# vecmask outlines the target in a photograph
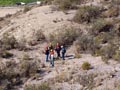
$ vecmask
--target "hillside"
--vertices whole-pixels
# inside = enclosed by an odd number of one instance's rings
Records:
[[[0,90],[120,90],[120,4],[119,0],[47,0],[40,6],[32,6],[8,7],[0,7],[0,60],[1,58],[0,65]],[[45,62],[45,47],[51,43],[55,46],[58,41],[62,45],[64,44],[67,50],[65,56],[65,60],[62,60],[62,58],[57,58],[57,55],[55,51],[55,66],[51,68],[50,62]]]

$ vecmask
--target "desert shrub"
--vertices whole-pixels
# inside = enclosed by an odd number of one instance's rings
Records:
[[[38,42],[39,41],[45,41],[46,38],[45,37],[44,32],[43,34],[42,30],[38,30],[35,34],[35,36]]]
[[[35,75],[39,67],[38,63],[35,59],[34,61],[30,59],[31,58],[27,55],[24,55],[21,61],[19,66],[21,67],[19,67],[21,72],[21,76],[25,77],[29,77]]]
[[[22,58],[22,60],[30,60],[31,59],[29,55],[28,54],[24,54]]]
[[[13,15],[12,14],[8,14],[4,17],[9,18]]]
[[[118,50],[117,49],[114,55],[113,54],[113,59],[118,60],[116,61],[120,61],[120,51]]]
[[[50,86],[46,83],[44,81],[43,83],[34,85],[26,85],[24,88],[24,90],[51,90]]]
[[[108,59],[113,58],[113,54],[114,55],[116,50],[116,46],[111,44],[109,44],[104,46],[100,49],[101,53],[101,56],[105,57],[104,58],[104,59]]]
[[[46,83],[42,83],[39,88],[39,90],[51,90],[48,84]]]
[[[0,17],[0,21],[3,21],[5,19],[2,17]]]
[[[81,30],[79,30],[72,28],[64,28],[63,32],[62,30],[61,30],[56,33],[57,32],[50,34],[49,38],[51,39],[49,39],[51,42],[54,41],[53,43],[60,42],[58,43],[70,45],[79,37],[80,34],[81,36]]]
[[[87,90],[93,90],[93,89],[95,85],[94,77],[95,78],[96,77],[95,74],[92,73],[88,74],[83,74],[85,73],[81,74],[75,77],[78,77],[76,78],[76,82],[80,83],[80,85],[83,85],[84,89]]]
[[[105,17],[117,17],[120,13],[120,8],[116,6],[113,6],[111,7],[106,11],[102,13],[102,16]]]
[[[78,47],[79,45],[79,48],[77,48],[78,51],[82,53],[86,52],[95,54],[95,51],[100,48],[100,46],[98,42],[95,42],[94,37],[90,35],[84,35],[84,34],[80,36],[79,37],[75,43]]]
[[[25,6],[23,12],[25,13],[31,10],[33,8],[29,6]]]
[[[38,43],[42,43],[46,41],[46,38],[42,30],[36,30],[38,31],[34,31],[33,36],[31,39],[31,40],[28,41],[28,44],[32,46],[34,46],[38,44]]]
[[[27,43],[26,38],[25,40],[24,35],[20,41],[18,41],[18,44],[17,49],[21,51],[23,50],[25,50],[23,51],[28,50],[26,43]]]
[[[6,64],[4,63],[3,62],[0,68],[0,85],[3,86],[3,90],[4,90],[5,87],[5,90],[9,90],[10,89],[15,85],[16,85],[20,84],[21,80],[20,82],[19,72],[16,65],[18,65],[13,61],[7,61]]]
[[[43,0],[43,2],[42,0],[43,4],[53,4],[51,3],[55,0]]]
[[[99,17],[99,16],[101,12],[100,8],[96,6],[84,6],[80,7],[78,11],[76,13],[73,19],[75,22],[80,23],[87,22],[87,23],[91,22],[98,17]]]
[[[120,1],[118,0],[112,0],[111,4],[112,3],[114,5],[120,5]]]
[[[1,50],[0,55],[0,57],[5,58],[9,58],[13,56],[13,54],[5,50]]]
[[[75,58],[81,58],[81,55],[77,53],[75,53]]]
[[[64,0],[60,1],[59,5],[60,3],[59,7],[60,9],[65,10],[71,9],[75,7],[75,5],[74,7],[71,0]]]
[[[83,0],[54,0],[54,2],[53,3],[57,5],[58,5],[59,9],[63,10],[76,9],[77,9],[77,5],[82,3],[83,2],[85,1]]]
[[[94,22],[90,31],[91,34],[93,35],[97,35],[102,32],[110,32],[112,30],[113,26],[111,22],[108,22],[102,19],[98,19],[95,23]]]
[[[16,48],[18,44],[16,38],[14,36],[10,36],[10,35],[6,33],[7,34],[4,34],[1,40],[3,50],[4,49],[8,49],[6,50],[11,49],[12,49]]]
[[[61,72],[57,77],[56,75],[55,82],[61,83],[64,82],[68,82],[72,79],[72,75],[71,72],[65,71]]]
[[[118,84],[117,89],[120,90],[120,85],[119,86]]]
[[[106,33],[107,32],[103,32],[99,34],[95,37],[95,42],[100,44],[104,44],[109,42],[114,38],[112,36],[114,35],[110,35],[112,34],[108,32]]]
[[[91,64],[88,62],[84,62],[82,65],[82,69],[85,70],[89,70],[91,68]]]

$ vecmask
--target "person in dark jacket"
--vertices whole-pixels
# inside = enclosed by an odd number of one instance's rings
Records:
[[[47,46],[45,50],[46,60],[46,62],[48,62],[49,54],[49,47]]]
[[[66,49],[64,45],[61,46],[62,55],[62,59],[65,60],[65,57]]]
[[[61,47],[59,43],[57,43],[55,49],[55,50],[57,54],[57,58],[60,58],[61,54],[60,56]]]

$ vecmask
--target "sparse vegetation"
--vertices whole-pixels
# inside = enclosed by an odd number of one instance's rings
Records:
[[[0,55],[0,57],[5,58],[9,58],[13,56],[13,54],[6,50],[1,50]]]
[[[38,65],[37,61],[35,61],[31,60],[29,55],[25,54],[24,54],[22,59],[20,63],[20,67],[21,75],[25,77],[29,77],[35,75],[38,69],[39,69],[39,65]]]
[[[59,9],[64,11],[64,10],[77,9],[78,8],[77,5],[79,5],[85,1],[86,0],[54,0],[54,2],[53,3],[57,5],[58,5]]]
[[[85,70],[89,70],[91,68],[91,64],[88,62],[84,62],[82,65],[82,69]]]
[[[7,33],[6,32],[3,36],[2,40],[1,41],[1,45],[2,49],[8,50],[16,48],[18,44],[17,41],[14,36],[11,36]]]
[[[117,6],[111,6],[109,9],[102,13],[102,16],[105,17],[110,17],[108,18],[112,17],[116,17],[119,16],[120,12],[120,8]]]
[[[6,64],[1,62],[0,63],[0,85],[1,87],[0,88],[2,88],[2,90],[8,90],[13,88],[13,86],[18,85],[22,84],[21,83],[21,80],[19,76],[19,73],[21,72],[17,71],[17,64],[13,61],[7,61]]]
[[[28,6],[25,6],[23,12],[25,13],[31,10],[32,7]]]
[[[39,86],[39,84],[33,85],[26,85],[24,88],[24,90],[51,90],[50,86],[46,83],[45,82],[41,83]]]
[[[56,13],[58,14],[62,12],[56,10],[69,11],[64,14],[62,13],[63,17],[56,17],[51,19],[50,25],[51,34],[49,35],[49,32],[43,32],[46,28],[47,24],[41,21],[43,23],[42,26],[32,27],[28,31],[26,27],[24,33],[20,31],[21,37],[14,36],[11,35],[18,35],[19,29],[24,28],[25,24],[19,25],[21,24],[20,20],[22,20],[22,16],[7,14],[4,18],[0,17],[0,27],[1,31],[6,29],[8,33],[1,33],[0,44],[0,90],[12,90],[20,88],[19,85],[24,86],[23,89],[26,90],[65,90],[66,86],[71,89],[77,90],[76,87],[80,90],[97,90],[99,86],[100,88],[106,85],[110,83],[111,88],[113,83],[115,88],[119,89],[118,83],[114,80],[119,78],[119,73],[120,51],[120,21],[119,17],[120,15],[119,0],[111,0],[113,1],[105,0],[108,6],[102,5],[101,4],[97,6],[98,3],[91,3],[93,1],[87,0],[44,0],[41,5],[48,4],[54,4],[55,11],[47,7],[41,10],[44,12],[45,16],[49,15],[53,15]],[[44,59],[42,51],[44,47],[46,41],[52,43],[54,47],[57,42],[61,44],[65,44],[66,48],[67,48],[66,59],[65,61],[55,60],[55,68],[49,68],[49,64],[44,63]],[[39,19],[32,15],[37,13],[37,11],[31,10],[31,7],[27,6],[23,8],[23,12],[19,12],[25,16],[29,16],[25,20],[29,19],[30,21],[28,23],[33,20]],[[91,56],[90,53],[94,56],[101,56],[99,57],[92,57],[93,61],[89,62],[88,57],[90,60]],[[53,28],[52,24],[55,25],[55,24],[59,26],[52,31],[51,28]],[[26,36],[26,31],[31,34]],[[76,14],[75,13],[75,9],[79,9]],[[41,64],[36,58],[40,58]],[[11,27],[14,23],[16,27]],[[67,22],[71,25],[66,25],[66,21]],[[31,12],[27,14],[27,13],[30,9]],[[4,28],[5,24],[8,29]],[[103,66],[104,70],[100,70]],[[105,89],[109,89],[107,85]],[[91,5],[86,5],[86,3],[91,4]],[[14,15],[17,19],[14,20]],[[6,23],[8,19],[9,24]],[[100,63],[98,62],[96,65],[97,59]],[[31,30],[35,30],[32,33]],[[66,60],[70,58],[72,60]],[[82,65],[78,64],[82,62]],[[103,64],[104,61],[107,64]],[[55,59],[57,59],[56,56],[55,54]],[[74,13],[75,14],[74,18],[73,17]],[[44,36],[48,34],[49,36]],[[33,55],[35,51],[35,55],[31,56]],[[39,10],[39,7],[36,8]],[[101,60],[102,57],[103,63]],[[82,61],[86,60],[86,62]],[[115,62],[112,60],[116,60]],[[32,23],[28,24],[31,25]],[[25,51],[18,51],[23,50]],[[85,4],[82,3],[85,2]],[[95,6],[93,4],[97,5]],[[1,0],[0,3],[1,5]],[[64,17],[65,14],[65,19]]]
[[[86,88],[84,89],[93,90],[95,84],[94,80],[95,76],[94,74],[90,74],[86,75],[88,74],[82,74],[84,75],[80,75],[78,79],[80,84],[81,84]]]
[[[95,23],[94,22],[90,31],[91,34],[96,35],[97,35],[103,32],[110,32],[112,30],[113,26],[111,22],[108,22],[102,19],[98,19]]]
[[[120,90],[120,85],[117,86],[118,90]]]
[[[88,23],[92,22],[92,21],[100,16],[101,10],[99,7],[95,6],[83,6],[79,8],[76,14],[73,19],[75,22],[79,23],[83,23],[84,22]]]
[[[53,44],[54,42],[58,42],[62,44],[68,43],[67,44],[67,45],[71,45],[79,36],[79,35],[83,34],[81,32],[81,30],[77,30],[77,29],[70,27],[72,28],[64,28],[63,32],[59,31],[57,33],[53,33],[49,35],[51,36],[49,37],[51,42],[54,41]]]

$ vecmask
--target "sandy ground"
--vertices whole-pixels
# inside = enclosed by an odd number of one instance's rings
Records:
[[[8,14],[14,14],[18,11],[22,9],[18,7],[0,7],[0,17],[3,17],[7,15]]]
[[[0,35],[5,34],[3,33],[8,32],[14,35],[18,40],[24,37],[27,40],[29,40],[33,38],[34,33],[38,31],[38,30],[42,30],[47,37],[48,37],[48,34],[53,32],[56,31],[57,31],[64,27],[69,27],[74,26],[80,28],[84,28],[84,27],[79,25],[79,24],[71,22],[71,20],[73,17],[76,11],[74,10],[70,10],[67,15],[66,13],[65,15],[65,13],[61,11],[57,11],[52,9],[51,6],[43,6],[35,8],[34,8],[28,12],[18,16],[18,17],[15,18],[10,21],[9,25],[5,25],[7,26],[3,28],[2,29],[0,33]]]

